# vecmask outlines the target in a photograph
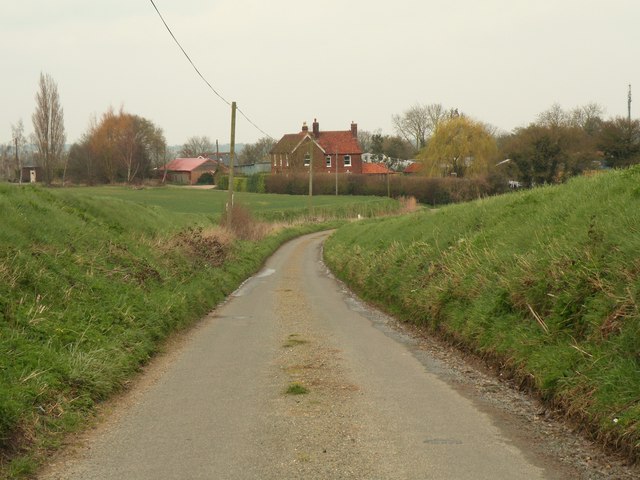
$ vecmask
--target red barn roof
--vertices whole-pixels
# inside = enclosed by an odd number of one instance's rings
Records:
[[[389,169],[383,164],[379,163],[367,163],[363,162],[362,167],[362,174],[386,174],[391,173]]]
[[[164,169],[174,171],[190,172],[201,166],[203,164],[207,162],[211,162],[217,166],[217,162],[208,158],[199,157],[197,158],[177,158],[165,165]]]

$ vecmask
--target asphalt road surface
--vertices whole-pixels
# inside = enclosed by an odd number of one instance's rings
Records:
[[[47,479],[151,479],[535,479],[563,477],[510,440],[498,423],[446,383],[426,362],[417,358],[405,344],[375,324],[372,311],[354,298],[329,274],[321,261],[321,248],[326,232],[303,237],[285,245],[269,260],[262,271],[243,285],[234,295],[201,323],[181,346],[159,376],[119,410],[75,452],[41,475]],[[286,393],[294,383],[309,391],[298,395]]]

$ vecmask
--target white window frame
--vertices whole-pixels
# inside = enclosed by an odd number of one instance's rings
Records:
[[[311,162],[311,157],[307,152],[304,156],[304,165],[305,167],[309,167]]]
[[[350,167],[352,166],[351,157],[350,155],[344,155],[343,157],[343,161],[344,167]]]
[[[327,168],[331,168],[332,166],[332,159],[330,155],[327,155],[325,158],[325,163]]]

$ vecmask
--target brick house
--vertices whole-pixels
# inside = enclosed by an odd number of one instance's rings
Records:
[[[357,139],[357,124],[352,122],[350,130],[342,131],[320,131],[319,124],[314,118],[311,133],[305,121],[300,132],[292,134],[285,134],[271,150],[269,154],[271,165],[271,173],[278,174],[283,173],[308,171],[309,166],[313,163],[313,170],[317,173],[336,173],[336,168],[339,173],[362,173],[362,151]]]

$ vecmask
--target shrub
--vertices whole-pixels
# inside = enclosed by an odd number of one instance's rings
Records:
[[[248,191],[247,188],[247,177],[238,177],[234,176],[234,191],[239,192],[244,192]],[[217,180],[218,189],[225,190],[229,188],[229,175],[220,175]]]
[[[265,193],[265,174],[254,174],[247,177],[247,182],[246,191],[254,193]]]
[[[236,237],[243,240],[257,241],[263,238],[267,233],[267,226],[264,224],[255,220],[248,209],[240,203],[235,203],[231,210],[231,217],[230,222],[228,211],[225,211],[222,215],[220,222],[221,225],[233,232]]]
[[[197,184],[200,185],[213,185],[215,182],[214,175],[210,172],[204,172],[198,179]]]
[[[502,192],[496,182],[482,177],[476,178],[457,178],[451,177],[441,178],[413,177],[401,175],[392,175],[389,179],[384,175],[339,174],[337,179],[339,195],[350,195],[387,196],[389,192],[392,197],[413,197],[419,202],[424,204],[439,205],[469,201]],[[308,174],[299,174],[277,175],[272,174],[264,177],[264,184],[266,193],[273,193],[303,195],[308,193],[309,187]],[[331,195],[336,193],[336,178],[335,174],[316,173],[313,179],[313,194],[318,195]]]

